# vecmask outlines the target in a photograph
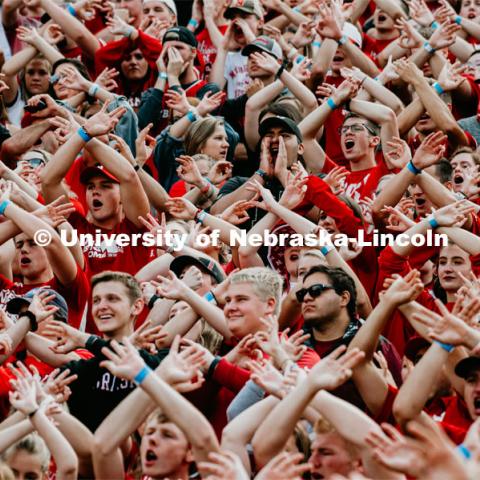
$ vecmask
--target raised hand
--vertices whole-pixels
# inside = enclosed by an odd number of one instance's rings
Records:
[[[437,50],[449,47],[455,43],[456,39],[456,33],[461,30],[461,26],[449,21],[441,24],[440,27],[435,30],[429,40],[431,47]]]
[[[182,180],[199,188],[203,187],[204,180],[198,168],[197,164],[193,158],[187,155],[183,155],[175,159],[179,165],[177,169],[177,174]]]
[[[187,269],[183,275],[182,280],[187,286],[193,290],[196,290],[201,287],[202,283],[202,273],[198,267],[192,265]]]
[[[344,193],[343,183],[344,179],[351,173],[347,169],[341,166],[337,166],[330,171],[323,179],[330,187],[333,193],[337,195]]]
[[[221,214],[220,218],[234,225],[239,225],[245,222],[250,219],[247,211],[255,206],[251,201],[243,200],[239,200],[231,205]]]
[[[90,84],[90,82],[80,74],[78,70],[72,66],[66,65],[64,68],[64,72],[62,72],[62,77],[59,81],[63,85],[70,89],[80,91],[88,91]]]
[[[307,45],[311,44],[314,40],[315,36],[315,25],[316,27],[315,21],[308,21],[306,22],[302,22],[299,26],[296,32],[291,41],[292,44],[297,48],[302,48]]]
[[[398,41],[401,48],[408,50],[421,47],[424,41],[425,41],[421,34],[413,27],[413,25],[403,18],[398,18],[395,22],[395,26],[400,32],[400,36]]]
[[[312,60],[309,58],[305,58],[299,62],[294,62],[294,63],[290,72],[295,78],[301,82],[306,82],[311,76],[311,72],[310,68],[312,64]]]
[[[278,398],[282,398],[287,395],[289,390],[284,381],[284,377],[280,371],[276,369],[270,361],[261,360],[259,361],[248,361],[247,366],[251,373],[250,379],[258,386],[271,395],[273,395]]]
[[[223,160],[221,161],[217,161],[211,168],[207,176],[211,183],[217,186],[229,179],[232,175],[233,164],[227,161]]]
[[[257,340],[255,338],[252,334],[248,334],[239,341],[236,346],[226,354],[224,358],[231,363],[241,366],[241,368],[246,368],[246,363],[253,359],[260,360],[262,357],[262,352],[258,348]]]
[[[75,381],[79,377],[75,374],[70,376],[70,369],[65,369],[60,374],[60,369],[57,368],[50,373],[42,382],[42,388],[45,394],[54,398],[55,402],[60,404],[66,402],[71,395],[71,391],[68,385]]]
[[[353,98],[357,93],[360,85],[359,81],[353,78],[348,78],[341,83],[332,95],[332,98],[337,106],[342,104],[349,99]]]
[[[468,215],[474,211],[474,209],[466,200],[462,200],[454,203],[441,208],[434,212],[433,216],[440,226],[451,227],[462,226],[466,219]]]
[[[109,348],[105,347],[102,348],[102,352],[108,360],[101,361],[99,366],[106,368],[115,376],[133,381],[140,371],[145,367],[145,363],[134,346],[126,336],[122,341],[123,345],[113,339]]]
[[[245,469],[239,457],[232,452],[228,451],[217,453],[212,452],[208,454],[209,462],[198,462],[198,467],[203,479],[204,475],[209,480],[223,480],[227,478],[230,480],[249,480],[250,478]]]
[[[392,137],[392,139],[387,142],[388,149],[385,149],[384,154],[386,161],[390,164],[395,168],[404,168],[412,158],[410,149],[408,145],[405,141],[398,137]]]
[[[280,334],[280,344],[285,352],[294,363],[301,359],[307,349],[304,343],[309,337],[310,339],[310,334],[305,334],[303,330],[300,330],[288,337],[289,327]]]
[[[436,131],[429,134],[422,142],[420,146],[416,151],[412,161],[415,167],[419,169],[424,169],[439,162],[445,152],[446,146],[448,140],[447,136],[440,131]]]
[[[38,41],[41,37],[36,28],[31,28],[24,26],[19,26],[16,31],[18,39],[35,47]]]
[[[12,351],[12,349],[13,341],[11,337],[8,333],[4,332],[5,333],[0,333],[0,355],[9,355]]]
[[[31,114],[36,118],[45,118],[55,116],[57,115],[63,117],[67,115],[62,107],[58,105],[55,101],[50,95],[46,94],[40,94],[32,97],[27,101],[27,105],[32,106],[37,106],[40,102],[44,102],[47,106],[47,107]]]
[[[310,470],[310,466],[305,463],[300,463],[304,458],[303,454],[301,453],[282,452],[273,458],[258,474],[255,478],[255,480],[276,480],[284,478],[291,480],[301,480],[304,474]]]
[[[381,296],[381,300],[391,304],[395,306],[399,306],[406,303],[414,301],[423,290],[424,286],[421,280],[421,276],[419,270],[411,270],[404,278],[399,275],[394,275],[395,280],[392,284]]]
[[[199,115],[203,117],[211,113],[215,110],[220,107],[225,96],[224,92],[221,91],[216,93],[212,94],[212,92],[208,92],[205,94],[196,108]]]
[[[35,412],[39,407],[37,400],[37,381],[32,377],[28,378],[20,375],[14,380],[9,380],[14,390],[9,393],[10,404],[17,410],[27,416]]]
[[[281,136],[278,141],[278,151],[276,159],[274,165],[274,173],[275,177],[279,180],[282,185],[285,186],[287,181],[288,175],[288,165],[287,163],[288,159],[287,152],[284,139]]]
[[[152,326],[152,320],[147,320],[137,329],[130,335],[129,339],[133,346],[138,349],[145,349],[151,354],[157,353],[157,342],[161,343],[168,337],[167,333],[163,331],[163,325]]]
[[[153,123],[149,123],[144,129],[142,129],[139,133],[135,141],[136,153],[136,159],[135,157],[136,164],[142,167],[146,162],[151,155],[156,142],[154,138],[149,135],[150,130],[153,126]]]
[[[48,27],[44,29],[42,33],[42,37],[51,45],[56,45],[65,39],[65,35],[60,25],[54,23],[49,25]]]
[[[120,119],[127,110],[123,107],[119,107],[108,113],[107,110],[109,103],[104,103],[102,109],[86,121],[83,127],[84,129],[90,137],[94,137],[107,134],[115,128]]]
[[[169,299],[176,300],[183,300],[186,293],[188,289],[187,285],[181,280],[171,271],[170,271],[166,277],[160,276],[156,277],[159,279],[159,285],[157,288],[157,292],[162,296]]]
[[[422,72],[412,61],[401,59],[396,61],[394,65],[396,72],[403,81],[407,83],[413,84],[424,77]]]
[[[270,149],[271,145],[271,138],[266,136],[262,140],[261,144],[260,163],[259,168],[265,172],[267,177],[272,177],[274,173],[274,164],[272,156]]]
[[[319,6],[319,13],[320,17],[317,26],[317,31],[319,35],[325,38],[330,38],[335,40],[339,40],[342,36],[342,31],[344,20],[341,14],[335,9],[335,5],[329,6],[322,2]]]
[[[55,344],[49,348],[55,353],[62,354],[66,354],[76,349],[84,346],[85,342],[85,334],[73,327],[63,322],[53,320],[48,323],[43,332],[45,336],[55,340]]]
[[[109,140],[111,140],[111,146],[127,160],[132,166],[136,165],[135,159],[130,148],[123,138],[110,132],[109,136]]]
[[[415,222],[402,212],[399,208],[388,206],[382,209],[382,213],[388,213],[388,223],[385,228],[390,231],[397,232],[404,232],[415,225]]]
[[[284,191],[279,201],[279,204],[291,210],[292,210],[302,203],[305,197],[307,190],[308,177],[306,178],[302,177],[302,172],[298,172],[298,173],[294,175],[290,173],[288,176]]]
[[[165,93],[165,99],[167,107],[174,110],[183,116],[187,114],[191,107],[188,101],[184,90],[183,89],[179,91],[170,89]]]
[[[58,307],[49,305],[47,304],[55,298],[55,295],[50,295],[48,291],[40,291],[36,294],[35,294],[28,308],[28,311],[32,312],[35,316],[38,323],[40,323],[52,317],[55,312],[58,311]]]
[[[435,21],[434,17],[432,13],[423,0],[411,0],[409,3],[409,11],[411,18],[417,22],[420,26],[428,27]]]
[[[455,62],[453,65],[447,60],[444,65],[438,77],[438,82],[444,91],[449,91],[457,89],[466,79],[462,74],[464,73],[467,67],[466,65],[462,65],[459,61]]]
[[[249,57],[257,66],[263,70],[268,72],[271,74],[276,74],[279,70],[281,66],[278,62],[273,56],[266,53],[256,51],[251,53]]]
[[[130,36],[129,35],[131,31],[131,26],[121,18],[117,14],[112,17],[106,19],[106,25],[110,32],[114,35]]]
[[[167,69],[167,74],[172,77],[178,78],[182,72],[184,65],[184,61],[178,50],[174,47],[169,47],[167,51],[168,60]]]
[[[119,71],[114,68],[110,68],[106,67],[97,77],[94,82],[106,90],[110,92],[119,87],[115,79],[120,73]]]
[[[327,356],[321,359],[310,371],[307,377],[309,382],[314,385],[316,389],[334,390],[342,385],[351,377],[353,368],[361,362],[365,354],[357,348],[353,349],[345,353],[347,347],[342,345]]]
[[[204,380],[202,372],[202,368],[205,364],[205,360],[203,347],[190,341],[182,340],[189,345],[180,352],[180,336],[177,335],[171,345],[169,353],[159,366],[159,373],[163,380],[178,391],[183,393],[195,390],[201,386]]]
[[[181,197],[175,197],[177,198],[172,198],[166,202],[165,201],[165,206],[170,214],[174,217],[180,219],[186,220],[190,220],[194,219],[198,209],[188,199]]]

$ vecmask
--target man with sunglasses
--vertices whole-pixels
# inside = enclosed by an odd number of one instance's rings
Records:
[[[304,344],[315,350],[322,359],[340,345],[349,345],[361,327],[361,323],[357,317],[356,302],[357,297],[355,284],[351,277],[340,268],[334,268],[327,266],[317,266],[310,269],[304,276],[302,288],[296,292],[297,301],[301,303],[301,311],[305,322],[303,328],[306,333],[310,333],[311,337]],[[391,344],[386,339],[380,338],[380,349],[385,357],[394,378],[400,380],[401,368],[400,358]],[[364,403],[356,389],[350,381],[335,394],[361,407],[365,407]]]

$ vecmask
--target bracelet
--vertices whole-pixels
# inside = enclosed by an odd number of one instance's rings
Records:
[[[88,134],[84,128],[85,127],[80,127],[77,131],[78,135],[87,143],[93,138]]]
[[[201,210],[196,217],[196,223],[201,223],[199,224],[203,225],[203,221],[204,221],[207,214],[204,210]]]
[[[205,376],[205,380],[206,380],[210,379],[213,375],[215,369],[222,357],[216,356],[210,365],[207,372]]]
[[[265,171],[261,169],[257,169],[255,173],[257,175],[258,175],[263,178],[267,175]]]
[[[95,96],[97,92],[100,88],[101,87],[97,84],[93,83],[90,87],[88,91],[88,95],[92,97],[96,97]]]
[[[282,64],[277,72],[275,76],[275,79],[278,80],[284,71],[285,69],[285,65],[283,62]]]
[[[161,79],[167,80],[168,78],[168,74],[165,72],[160,72],[159,77]]]
[[[328,246],[323,246],[320,248],[320,252],[325,256],[334,249],[334,247]]]
[[[144,366],[136,376],[134,377],[133,382],[138,386],[142,385],[141,384],[145,379],[152,371],[153,370],[146,365],[144,365]]]
[[[457,450],[466,460],[468,460],[470,459],[472,455],[469,449],[462,443],[463,444],[458,445]]]
[[[429,53],[434,53],[436,50],[432,47],[428,41],[427,41],[423,44],[423,48]]]
[[[199,24],[199,22],[193,18],[191,18],[188,23],[188,25],[190,25],[194,27],[195,28],[197,28]]]
[[[292,8],[292,11],[299,13],[301,13],[301,11],[300,7],[296,6],[297,7]]]
[[[437,341],[435,341],[433,342],[437,344],[447,352],[449,353],[450,352],[456,347],[453,345],[448,344]]]
[[[130,38],[132,34],[136,29],[132,26],[128,26],[128,27],[124,33],[124,36],[128,38]]]
[[[0,215],[4,215],[5,210],[7,207],[11,202],[10,200],[4,200],[0,205]]]
[[[328,106],[329,106],[331,110],[334,110],[338,108],[338,106],[331,97],[329,97],[326,102]]]
[[[189,121],[193,123],[194,122],[198,119],[193,111],[188,111],[186,115]]]
[[[295,59],[295,63],[298,64],[302,62],[305,58],[303,55],[300,55]]]
[[[415,175],[421,174],[422,172],[422,170],[418,169],[413,163],[413,161],[410,161],[407,165],[407,169]]]
[[[214,295],[211,291],[209,291],[204,295],[204,299],[205,299],[210,303],[212,303],[216,305],[218,304]]]
[[[438,222],[433,215],[428,218],[428,222],[432,228],[433,229],[440,227]]]
[[[337,42],[339,45],[343,45],[348,42],[348,37],[346,35],[342,35],[337,41]]]
[[[437,21],[435,20],[431,23],[430,28],[431,28],[435,30],[439,28],[439,25]]]
[[[28,418],[32,418],[39,410],[41,408],[36,408],[35,410],[29,413],[28,413],[27,417],[28,415]]]
[[[28,310],[19,314],[19,318],[25,317],[29,319],[30,323],[30,331],[36,331],[38,328],[38,323],[36,317],[31,311]]]
[[[147,306],[148,306],[149,310],[151,310],[156,302],[156,301],[160,299],[161,297],[155,294],[150,298],[150,299]]]
[[[68,3],[66,6],[66,10],[74,17],[76,17],[77,16],[75,8],[71,5],[73,4]]]
[[[433,87],[438,94],[440,95],[444,93],[444,90],[438,82],[435,82],[433,85]]]
[[[457,25],[461,25],[463,19],[460,15],[456,15],[454,21]]]
[[[312,46],[315,47],[320,48],[322,43],[319,41],[314,41],[313,43],[312,41]]]

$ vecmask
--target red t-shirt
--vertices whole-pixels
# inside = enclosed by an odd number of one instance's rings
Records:
[[[68,285],[62,285],[55,276],[47,282],[39,284],[25,284],[18,282],[13,282],[1,274],[0,275],[1,305],[4,309],[6,304],[12,298],[23,295],[35,288],[46,286],[54,290],[63,296],[68,306],[68,323],[77,329],[79,327],[86,311],[86,307],[90,292],[90,285],[87,277],[84,271],[77,264],[77,274],[74,280]]]
[[[367,34],[363,35],[362,51],[371,58],[377,63],[377,57],[385,47],[386,48],[391,42],[393,42],[395,39],[382,40],[376,39],[371,36]]]
[[[104,239],[100,245],[85,245],[82,247],[88,267],[87,270],[89,277],[106,270],[119,271],[126,272],[134,275],[151,260],[155,258],[156,252],[154,247],[146,247],[141,244],[141,239],[138,239],[138,245],[121,246],[112,241],[110,246]],[[73,227],[80,234],[90,234],[95,238],[96,234],[114,235],[127,234],[131,240],[136,235],[145,233],[146,229],[137,227],[131,222],[125,218],[112,229],[108,230],[94,225],[75,211],[69,218],[69,221]]]
[[[372,197],[376,190],[379,182],[382,177],[391,173],[387,167],[383,160],[378,162],[376,166],[364,170],[354,171],[349,174],[344,180],[345,194],[349,196],[358,202],[360,200],[366,197]]]
[[[196,37],[198,43],[197,50],[203,55],[204,63],[204,73],[202,78],[208,78],[212,67],[215,61],[217,52],[217,48],[213,44],[210,37],[208,29],[204,28]],[[223,36],[229,25],[223,25],[218,27]]]

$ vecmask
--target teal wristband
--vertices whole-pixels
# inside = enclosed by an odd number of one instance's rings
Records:
[[[298,13],[301,13],[300,7],[297,6],[297,7],[292,8],[292,10]]]
[[[327,105],[332,109],[330,110],[334,110],[338,108],[338,104],[337,106],[334,101],[330,96],[327,100]]]
[[[130,38],[132,34],[135,30],[136,29],[132,26],[129,26],[124,36],[128,38]]]
[[[440,95],[444,93],[444,90],[438,82],[435,82],[433,85],[433,87],[438,94]]]
[[[89,96],[94,97],[95,97],[96,94],[100,87],[98,84],[93,83],[90,87],[88,93]]]
[[[198,119],[197,118],[195,114],[191,111],[189,111],[186,115],[186,116],[189,120],[189,121],[193,123],[194,122]]]
[[[422,172],[422,170],[421,170],[416,167],[415,166],[411,160],[407,165],[407,169],[415,175],[421,174]]]
[[[325,256],[333,250],[333,247],[325,246],[324,246],[320,248],[320,252]]]
[[[259,169],[254,173],[257,175],[258,175],[263,178],[266,176],[266,172],[264,170],[260,169]]]
[[[467,460],[469,460],[470,459],[472,455],[470,451],[464,444],[460,444],[459,446],[458,444],[457,451]]]
[[[435,50],[430,44],[427,40],[423,45],[423,48],[429,53],[434,53],[435,51]]]
[[[454,20],[455,23],[459,25],[461,25],[463,19],[462,18],[460,15],[457,15]]]
[[[433,341],[446,351],[449,352],[450,352],[456,347],[453,345],[447,344],[437,341]]]
[[[69,3],[66,6],[66,10],[74,17],[76,17],[77,16],[76,11],[73,6]]]
[[[188,25],[190,25],[194,27],[195,28],[197,28],[199,24],[200,23],[196,20],[192,18],[191,18],[188,23]]]
[[[312,44],[313,48],[314,47],[320,48],[321,46],[321,42],[319,41],[314,41]]]
[[[217,302],[212,292],[210,291],[204,295],[204,298],[210,303],[217,304]]]
[[[439,26],[438,22],[434,20],[430,26],[431,28],[435,30],[439,28]]]
[[[4,200],[0,205],[0,215],[4,215],[5,210],[7,207],[11,202],[10,200]]]
[[[168,74],[165,72],[160,72],[159,77],[162,79],[167,80],[168,78]]]
[[[146,364],[134,378],[133,381],[137,386],[140,386],[141,384],[145,379],[152,371]]]
[[[87,143],[93,138],[87,133],[83,127],[80,127],[77,131],[78,135]]]
[[[439,227],[439,224],[433,215],[427,219],[431,227],[434,229]]]
[[[305,58],[303,55],[300,55],[296,57],[295,62],[297,64],[301,63]]]

